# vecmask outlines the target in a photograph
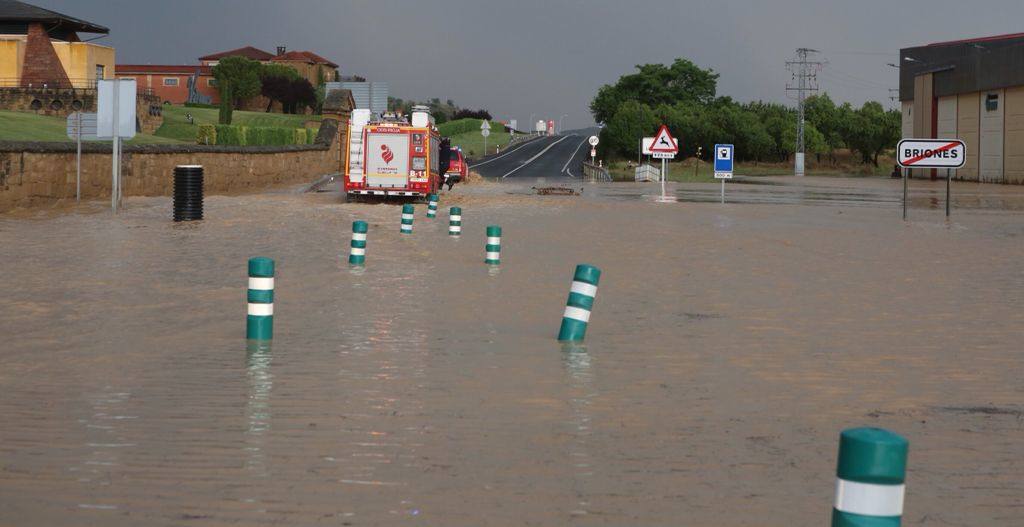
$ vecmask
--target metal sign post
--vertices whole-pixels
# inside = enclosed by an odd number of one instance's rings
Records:
[[[734,160],[734,145],[730,144],[715,144],[714,177],[721,180],[721,203],[725,204],[725,180],[733,178]]]
[[[666,193],[665,184],[667,178],[666,165],[666,159],[673,159],[678,152],[679,148],[678,143],[671,135],[666,125],[662,125],[655,137],[650,149],[654,158],[659,158],[662,160],[661,187],[661,194],[662,200],[665,200]]]
[[[951,201],[951,170],[962,167],[966,160],[966,147],[963,141],[956,139],[929,139],[905,139],[900,141],[897,146],[897,162],[903,169],[903,219],[907,220],[908,181],[910,168],[947,168],[946,189],[946,216],[950,217]]]
[[[481,134],[483,137],[483,142],[484,146],[483,151],[483,156],[487,156],[487,139],[490,134],[490,126],[488,120],[482,120],[481,127]]]
[[[97,121],[97,117],[95,113],[74,112],[67,117],[67,136],[76,142],[76,202],[80,202],[81,194],[81,146],[83,140],[93,140],[97,139],[96,133]]]
[[[121,168],[122,138],[130,138],[135,136],[136,104],[137,85],[135,79],[98,80],[97,115],[97,137],[102,138],[109,138],[113,140],[112,151],[112,211],[116,213],[121,202],[122,192]]]

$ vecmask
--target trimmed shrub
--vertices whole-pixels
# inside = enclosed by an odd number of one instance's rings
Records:
[[[216,132],[217,144],[233,146],[245,146],[248,144],[247,140],[247,127],[234,125],[216,125]]]
[[[185,107],[196,108],[219,109],[219,105],[187,102],[183,104]]]
[[[196,144],[217,145],[217,129],[215,125],[209,124],[202,124],[198,126],[196,140]]]
[[[307,142],[308,133],[307,129],[303,128],[294,128],[293,138],[294,144],[306,144]]]

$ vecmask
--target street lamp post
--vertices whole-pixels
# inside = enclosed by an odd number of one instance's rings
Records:
[[[560,116],[559,121],[558,133],[562,133],[564,131],[563,126],[563,118],[569,116],[566,114],[562,114],[564,115]]]
[[[528,125],[531,136],[536,130],[535,131],[535,126],[534,119],[535,113],[531,113]]]

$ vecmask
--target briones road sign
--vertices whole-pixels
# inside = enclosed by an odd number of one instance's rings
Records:
[[[897,160],[899,165],[905,168],[960,168],[965,164],[966,156],[966,148],[964,142],[956,139],[904,139],[897,144]]]

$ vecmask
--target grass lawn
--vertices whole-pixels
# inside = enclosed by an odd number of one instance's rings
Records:
[[[467,157],[481,157],[484,147],[484,139],[478,130],[450,136],[452,146],[460,146]],[[487,139],[487,149],[488,153],[495,153],[498,147],[505,148],[511,140],[511,136],[500,123],[492,122],[491,134]]]
[[[156,131],[156,136],[190,142],[195,142],[197,128],[198,124],[218,124],[219,109],[207,108],[196,108],[173,105],[163,105],[164,124]],[[320,120],[322,116],[306,115],[292,115],[273,113],[240,111],[235,110],[232,117],[232,124],[246,126],[277,127],[304,128],[306,120]],[[195,124],[190,123],[186,118],[186,114],[191,114]]]
[[[60,117],[53,117],[24,112],[0,111],[0,140],[13,141],[68,142],[74,142],[66,136],[66,118]],[[179,143],[173,139],[143,134],[139,134],[127,143],[132,144],[167,143]]]

